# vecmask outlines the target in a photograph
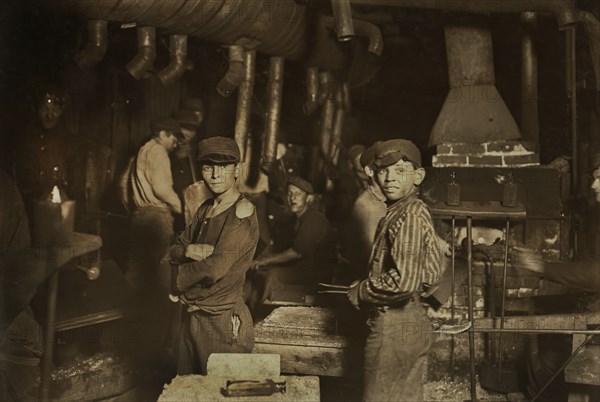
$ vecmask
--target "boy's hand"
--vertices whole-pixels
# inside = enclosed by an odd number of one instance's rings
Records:
[[[350,285],[350,289],[348,290],[347,297],[351,304],[358,310],[360,309],[360,305],[359,290],[361,282],[359,281],[355,281]]]
[[[185,256],[192,259],[196,261],[202,261],[209,257],[214,252],[214,246],[209,244],[188,244],[185,249]]]

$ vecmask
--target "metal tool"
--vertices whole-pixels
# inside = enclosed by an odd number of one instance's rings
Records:
[[[455,335],[463,333],[467,331],[471,328],[471,323],[467,321],[467,322],[455,324],[437,324],[439,325],[434,324],[433,332],[436,333]]]
[[[260,396],[269,396],[275,393],[280,393],[284,394],[286,391],[286,381],[276,382],[270,379],[265,379],[267,380],[259,381],[248,380],[234,381],[228,380],[225,388],[221,388],[221,393],[226,397]]]
[[[322,289],[319,289],[317,293],[322,294],[347,294],[350,288],[349,286],[343,285],[338,285],[323,283],[318,283],[318,286]]]

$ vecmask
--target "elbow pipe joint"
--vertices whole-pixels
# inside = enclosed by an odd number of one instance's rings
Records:
[[[73,57],[75,62],[82,70],[90,69],[97,65],[103,58],[107,49],[107,21],[103,20],[90,20],[88,23],[88,41],[84,49],[83,49]]]
[[[191,70],[193,67],[192,63],[187,60],[187,35],[179,35],[175,34],[170,36],[170,52],[171,56],[169,65],[157,74],[158,77],[163,84],[164,85],[168,85],[178,80],[187,70]]]
[[[148,77],[153,68],[153,65],[156,57],[155,34],[155,27],[141,27],[137,29],[138,52],[136,56],[127,64],[126,68],[131,75],[137,80]]]
[[[245,48],[241,45],[231,45],[229,48],[229,66],[228,70],[217,86],[217,92],[223,97],[228,97],[237,89],[245,77],[245,67],[244,63],[245,53]]]
[[[368,50],[369,52],[378,56],[381,56],[383,51],[383,39],[381,31],[377,26],[371,23],[364,21],[354,20],[354,26],[356,31],[356,35],[360,36],[364,36],[368,37],[369,41]]]
[[[315,67],[308,67],[306,71],[307,77],[307,100],[303,107],[303,111],[306,116],[310,115],[318,108],[319,104],[319,74],[318,67],[314,66]]]

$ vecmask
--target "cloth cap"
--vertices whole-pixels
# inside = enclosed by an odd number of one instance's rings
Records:
[[[174,119],[167,117],[162,117],[156,119],[151,122],[151,131],[156,134],[163,130],[169,132],[173,133],[179,137],[181,134],[181,127],[179,123]]]
[[[421,155],[419,150],[415,144],[409,140],[399,139],[393,139],[380,143],[377,148],[375,162],[375,166],[379,168],[390,166],[402,159],[413,162],[420,167],[421,165]]]
[[[182,109],[189,110],[193,112],[197,112],[196,111],[204,113],[204,106],[203,101],[199,98],[189,97],[184,100]]]
[[[238,146],[234,139],[226,137],[215,136],[217,137],[210,137],[203,140],[198,143],[198,161],[212,162],[217,163],[236,163],[240,161],[240,151]]]
[[[49,103],[55,104],[60,107],[64,107],[66,102],[66,96],[64,91],[59,87],[53,85],[47,84],[49,85],[42,85],[37,91],[37,97],[36,101],[38,105]]]
[[[382,142],[383,141],[377,141],[377,142],[373,144],[373,145],[362,152],[360,159],[360,163],[363,168],[374,163],[378,147]]]
[[[287,185],[294,185],[308,194],[313,194],[314,190],[312,184],[306,180],[298,176],[293,176],[288,179]]]
[[[363,145],[357,144],[352,146],[348,149],[348,156],[349,160],[353,160],[362,153],[364,152],[365,148]]]
[[[190,128],[195,129],[199,127],[200,123],[196,115],[193,111],[189,110],[181,110],[176,112],[174,116],[175,120],[179,122],[181,126]]]

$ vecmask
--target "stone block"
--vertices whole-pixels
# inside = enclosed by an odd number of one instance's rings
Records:
[[[530,141],[495,141],[487,144],[487,152],[497,152],[508,153],[517,151],[522,153],[525,152],[531,152],[538,153],[539,147],[537,143]]]
[[[502,156],[478,155],[472,155],[468,157],[468,162],[469,166],[503,166]]]
[[[463,155],[434,155],[432,158],[432,164],[434,167],[457,166],[467,166],[467,157]]]
[[[477,154],[481,154],[485,152],[485,144],[478,144],[458,143],[454,143],[456,144],[451,144],[452,148],[452,154],[470,155]]]
[[[452,145],[450,144],[440,144],[436,146],[436,152],[438,155],[441,154],[448,154],[452,153]]]
[[[508,155],[504,156],[504,161],[505,165],[510,166],[536,165],[539,165],[540,161],[538,154],[528,154],[524,155]]]
[[[276,354],[260,354],[228,353],[214,353],[209,356],[207,367],[207,372],[209,376],[213,376],[250,379],[263,379],[276,377],[280,375],[280,356]]]

